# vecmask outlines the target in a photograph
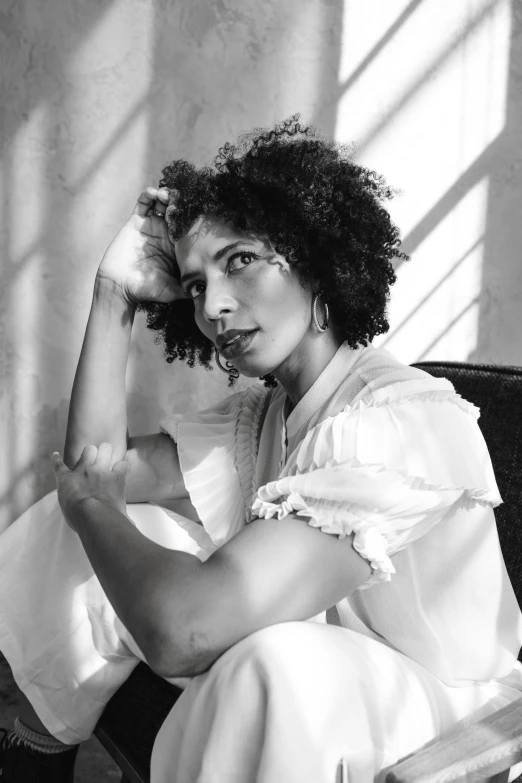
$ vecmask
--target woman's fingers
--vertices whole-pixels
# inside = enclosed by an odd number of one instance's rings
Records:
[[[169,192],[167,188],[162,188],[157,191],[157,197],[155,202],[152,208],[152,214],[160,218],[164,218],[168,202],[169,196]]]
[[[169,188],[163,187],[158,189],[155,203],[153,206],[154,213],[161,212],[163,215],[169,202]]]
[[[98,448],[97,452],[97,456],[95,464],[97,468],[104,470],[108,470],[111,468],[111,464],[113,452],[113,448],[111,443],[107,442],[102,442]]]
[[[166,209],[166,218],[168,225],[175,220],[175,214],[177,206],[177,202],[179,197],[179,192],[173,189],[169,193],[168,201],[168,205]]]
[[[75,466],[75,470],[79,466],[88,466],[93,465],[96,461],[98,450],[96,446],[91,444],[86,446],[83,450],[81,455],[78,461]]]
[[[109,442],[102,442],[98,447],[92,444],[88,445],[84,448],[80,457],[74,468],[94,466],[99,469],[109,471],[113,466],[113,445]]]
[[[149,211],[154,204],[158,195],[158,189],[153,187],[147,187],[139,196],[132,214],[142,217],[146,217]]]
[[[162,188],[158,189],[154,187],[147,187],[140,195],[132,213],[141,217],[146,217],[150,215],[154,215],[160,218],[164,216],[169,200],[169,192],[168,188]]]
[[[51,466],[56,477],[63,473],[68,471],[67,467],[60,456],[59,452],[54,452],[51,456]]]

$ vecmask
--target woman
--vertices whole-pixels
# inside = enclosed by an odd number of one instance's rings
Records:
[[[474,406],[461,399],[448,382],[402,364],[370,341],[388,328],[385,310],[400,241],[382,202],[393,195],[382,178],[354,163],[347,150],[301,127],[295,116],[268,132],[258,131],[221,150],[213,168],[199,170],[179,160],[166,167],[160,189],[148,188],[102,260],[73,390],[64,457],[53,455],[60,509],[53,492],[30,510],[2,536],[0,645],[30,703],[5,742],[5,780],[70,780],[76,745],[90,735],[106,702],[141,658],[166,679],[187,686],[157,736],[152,759],[152,782],[334,783],[341,759],[352,782],[384,780],[384,769],[463,719],[491,711],[521,695],[522,677],[516,660],[522,637],[520,614],[500,552],[492,508],[501,502]],[[265,380],[201,413],[167,416],[158,434],[128,438],[125,405],[125,370],[135,309],[148,309],[148,325],[163,337],[166,356],[209,365],[213,355],[232,381],[239,375]],[[336,606],[340,625],[325,625],[325,611]]]

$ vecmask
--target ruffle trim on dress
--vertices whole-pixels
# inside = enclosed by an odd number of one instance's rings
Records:
[[[367,392],[362,396],[346,406],[339,412],[328,417],[309,430],[296,452],[302,457],[308,451],[310,443],[315,440],[317,432],[323,434],[331,427],[338,430],[340,422],[346,421],[346,417],[355,417],[365,411],[380,408],[392,408],[396,406],[402,406],[406,403],[438,403],[449,402],[471,416],[476,422],[481,414],[479,408],[465,400],[455,391],[449,380],[432,378],[428,380],[413,380],[397,383],[392,386],[382,388],[372,392]]]
[[[276,484],[285,480],[285,478],[298,479],[300,475],[312,477],[315,471],[338,471],[354,469],[374,474],[383,473],[394,474],[399,479],[408,484],[410,489],[435,492],[462,492],[461,507],[472,508],[475,503],[496,507],[503,503],[497,486],[479,487],[475,485],[466,483],[439,483],[435,481],[431,481],[427,475],[413,475],[399,468],[391,468],[381,463],[371,463],[361,462],[356,456],[343,463],[337,462],[335,458],[330,459],[320,466],[315,465],[310,472],[281,478],[270,484]],[[326,498],[323,503],[328,504],[329,502]],[[264,487],[258,491],[262,492]]]
[[[332,459],[312,472],[283,477],[267,484],[259,489],[252,505],[253,514],[263,518],[282,519],[291,513],[307,518],[308,524],[324,532],[337,535],[341,538],[354,533],[353,546],[370,563],[373,573],[364,588],[383,581],[389,581],[395,570],[389,557],[430,531],[450,510],[472,509],[477,503],[493,507],[502,502],[496,489],[430,483],[425,477],[411,475],[397,469],[390,469],[382,464],[363,464],[355,457],[339,465]]]
[[[170,416],[163,418],[160,422],[160,432],[165,434],[172,438],[172,439],[177,445],[178,435],[177,430],[179,422],[184,418],[184,414],[178,414],[171,414]]]
[[[473,499],[498,505],[502,502],[485,442],[477,423],[478,409],[458,396],[448,380],[438,379],[445,388],[420,390],[418,385],[425,385],[426,381],[407,381],[395,387],[404,387],[401,392],[383,388],[321,422],[309,431],[299,446],[289,458],[280,478],[312,472],[320,468],[331,468],[338,465],[380,465],[385,469],[415,477],[436,490],[460,488],[471,494]]]
[[[459,406],[462,410],[470,415],[477,421],[480,416],[480,409],[472,403],[464,399],[455,390],[452,383],[448,379],[431,377],[427,379],[415,379],[396,383],[390,386],[384,387],[364,395],[353,404],[346,406],[345,411],[378,406],[384,404],[392,403],[399,405],[411,401],[413,397],[418,402],[443,401],[448,401]]]
[[[386,551],[386,541],[382,534],[374,527],[366,525],[360,518],[346,510],[339,509],[333,515],[330,510],[326,515],[322,510],[310,505],[299,493],[293,492],[278,503],[274,503],[256,498],[252,506],[252,510],[258,517],[267,519],[275,517],[280,520],[292,513],[307,519],[307,524],[326,533],[336,535],[341,539],[353,533],[353,548],[370,563],[372,574],[358,589],[365,589],[375,584],[390,581],[392,576],[396,571]]]

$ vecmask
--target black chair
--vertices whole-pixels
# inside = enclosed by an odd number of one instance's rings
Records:
[[[522,602],[522,549],[520,531],[522,519],[522,367],[507,367],[449,362],[424,362],[414,365],[435,376],[448,378],[461,396],[481,408],[479,423],[489,449],[497,481],[504,504],[496,509],[496,519],[504,558],[518,601]],[[522,758],[522,699],[479,724],[470,731],[449,738],[445,744],[434,743],[391,768],[387,778],[388,783],[420,783],[425,780],[449,782],[463,779],[465,769],[469,780],[497,782],[508,780],[501,772]],[[148,783],[151,753],[155,736],[182,691],[159,678],[145,665],[141,663],[109,702],[95,730],[95,734],[122,770],[122,783]],[[440,778],[432,777],[440,766]]]

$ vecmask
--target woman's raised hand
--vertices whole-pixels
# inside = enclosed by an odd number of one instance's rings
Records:
[[[166,188],[159,189],[149,186],[141,193],[131,216],[109,246],[98,269],[97,279],[114,284],[126,301],[135,304],[147,302],[167,303],[186,297],[176,277],[177,271],[172,243],[169,238],[167,226],[164,215],[168,206],[173,206],[174,199]]]

